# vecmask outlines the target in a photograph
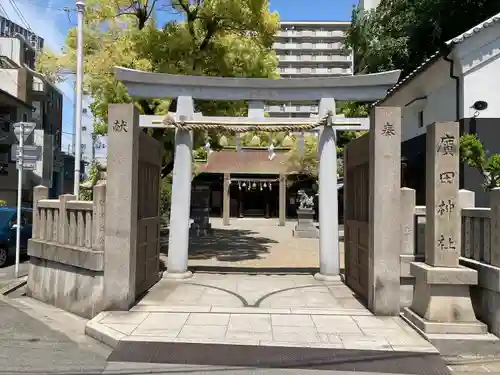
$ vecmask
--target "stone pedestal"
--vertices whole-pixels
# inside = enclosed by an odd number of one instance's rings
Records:
[[[419,331],[430,338],[432,334],[486,334],[488,330],[486,325],[478,321],[475,315],[470,297],[469,289],[470,285],[476,285],[478,281],[477,271],[466,267],[459,266],[451,268],[445,267],[436,267],[422,263],[415,262],[410,265],[411,274],[417,278],[412,306],[404,310],[404,317]]]
[[[207,186],[194,186],[192,192],[192,201],[191,216],[193,220],[190,229],[190,235],[199,236],[197,237],[211,235],[211,226],[209,218],[210,213],[209,202],[210,188]]]
[[[461,245],[461,206],[459,196],[459,127],[458,123],[433,123],[427,128],[426,185],[426,231],[425,263],[413,262],[410,266],[410,271],[416,280],[414,296],[411,307],[404,310],[403,317],[427,338],[431,339],[438,333],[442,339],[444,334],[487,334],[487,326],[477,320],[473,308],[470,296],[469,287],[478,283],[477,271],[459,265],[459,260]]]
[[[314,210],[311,208],[298,208],[298,222],[293,231],[293,236],[301,238],[319,238],[319,232],[315,225],[313,220],[314,214]]]

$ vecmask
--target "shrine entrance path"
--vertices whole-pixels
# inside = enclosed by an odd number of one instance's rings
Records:
[[[375,317],[343,282],[341,277],[328,282],[315,280],[312,272],[295,272],[291,269],[318,268],[318,239],[297,239],[292,236],[293,222],[279,228],[277,220],[246,219],[232,220],[230,227],[223,227],[221,221],[214,219],[212,223],[214,230],[213,238],[192,239],[190,254],[190,266],[201,265],[214,268],[213,272],[195,271],[191,278],[182,280],[164,278],[151,288],[128,312],[110,311],[99,314],[87,326],[91,336],[112,346],[142,343],[173,344],[184,345],[192,343],[219,344],[221,349],[231,345],[307,348],[352,349],[373,351],[436,353],[436,349],[398,317]],[[261,272],[272,268],[273,272]]]
[[[292,232],[296,222],[292,221],[286,222],[286,226],[280,227],[277,219],[246,218],[240,219],[231,218],[231,226],[224,226],[221,218],[211,218],[212,234],[207,236],[201,237],[190,236],[189,261],[189,267],[194,270],[235,271],[240,270],[253,269],[261,271],[271,270],[279,272],[294,271],[313,273],[319,270],[319,240],[293,237]],[[167,264],[168,237],[164,237],[162,241],[161,259]],[[340,267],[344,267],[344,247],[341,241],[340,246]]]

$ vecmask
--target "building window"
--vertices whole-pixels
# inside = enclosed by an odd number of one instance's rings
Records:
[[[420,128],[424,126],[424,113],[423,111],[419,111],[417,115],[418,115],[418,127]]]

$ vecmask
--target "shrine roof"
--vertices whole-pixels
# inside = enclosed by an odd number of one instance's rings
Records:
[[[287,149],[279,150],[275,150],[275,156],[271,161],[269,158],[269,152],[267,149],[253,148],[243,148],[239,151],[232,149],[225,149],[213,152],[209,155],[206,163],[198,164],[197,173],[230,173],[253,174],[275,174],[286,173],[288,169],[287,162],[289,157]]]

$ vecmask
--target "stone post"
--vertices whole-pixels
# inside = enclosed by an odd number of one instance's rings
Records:
[[[33,201],[33,213],[32,236],[33,239],[40,239],[40,217],[38,209],[38,201],[44,199],[48,199],[48,188],[44,186],[40,185],[34,188]]]
[[[375,107],[372,111],[370,118],[369,170],[369,218],[368,303],[370,310],[377,315],[398,315],[400,311],[400,291],[401,215],[401,109],[397,107]]]
[[[178,279],[187,278],[192,275],[188,268],[189,228],[191,193],[192,169],[192,137],[190,132],[177,129],[175,137],[175,150],[170,221],[168,263],[165,277]],[[177,117],[182,116],[186,120],[192,119],[194,115],[194,105],[192,97],[179,97],[177,107]]]
[[[227,226],[230,225],[230,174],[225,172],[224,176],[223,189],[223,197],[222,201],[223,209],[223,225]]]
[[[409,277],[409,271],[410,263],[416,261],[415,242],[415,226],[416,218],[415,213],[416,197],[416,193],[414,189],[403,187],[401,190],[401,218],[401,253],[400,257],[401,275],[400,292],[400,305],[405,306],[409,306],[412,300],[414,287],[413,283],[414,279]]]
[[[459,199],[459,124],[454,122],[432,124],[427,127],[426,184],[426,236],[425,263],[416,262],[411,264],[410,271],[416,279],[415,292],[411,307],[404,310],[404,317],[426,337],[432,339],[434,334],[483,334],[487,332],[487,326],[476,320],[469,293],[469,286],[477,284],[477,271],[459,265],[461,238],[461,209]]]
[[[403,187],[401,190],[401,218],[400,216],[401,224],[401,254],[413,256],[415,253],[415,215],[416,197],[416,193],[414,189]]]
[[[101,182],[93,187],[93,230],[92,239],[93,243],[92,246],[93,250],[100,251],[104,251],[105,245],[105,215],[106,193],[106,182]]]
[[[286,218],[286,177],[284,174],[280,174],[279,177],[279,226],[285,226]]]
[[[136,285],[138,214],[138,189],[139,185],[138,176],[139,138],[140,134],[139,121],[139,113],[134,104],[110,104],[108,110],[109,127],[108,136],[108,144],[105,211],[105,240],[104,263],[104,308],[112,310],[128,310],[136,300]]]
[[[498,187],[491,190],[490,195],[490,206],[491,210],[490,217],[490,236],[491,240],[490,249],[490,261],[491,265],[496,267],[500,267],[500,188]]]
[[[328,123],[320,130],[318,146],[319,148],[319,171],[318,175],[319,185],[319,242],[320,272],[314,276],[320,280],[337,279],[340,273],[338,206],[337,171],[337,162],[336,133],[332,125],[333,115],[329,117]],[[319,117],[323,118],[330,113],[335,113],[335,100],[332,98],[325,98],[320,100]]]
[[[70,221],[68,215],[67,206],[67,202],[70,201],[76,200],[76,196],[71,194],[64,194],[59,197],[59,203],[60,201],[59,210],[59,231],[58,242],[61,244],[68,244],[70,236]],[[45,233],[41,233],[40,239],[45,239]]]

